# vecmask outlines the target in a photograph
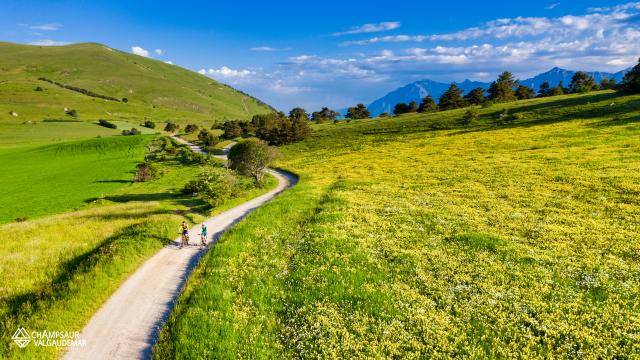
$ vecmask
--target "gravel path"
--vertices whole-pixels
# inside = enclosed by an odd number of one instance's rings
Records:
[[[65,354],[64,359],[147,359],[151,357],[152,349],[161,328],[172,310],[174,303],[190,274],[207,248],[201,249],[197,245],[202,224],[192,227],[190,234],[190,246],[179,249],[179,238],[164,248],[146,262],[129,278],[120,287],[92,318],[81,333],[81,338],[86,340],[86,347],[72,348]],[[209,244],[215,243],[219,236],[250,213],[296,183],[297,178],[291,174],[276,170],[269,170],[279,181],[278,186],[269,192],[222,213],[205,221],[210,235]],[[181,142],[187,144],[193,151],[202,152],[200,148],[181,139],[175,138]]]

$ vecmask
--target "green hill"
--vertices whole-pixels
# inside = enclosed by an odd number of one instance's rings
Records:
[[[80,120],[113,119],[142,119],[146,117],[158,121],[170,120],[184,122],[192,120],[247,119],[255,114],[268,112],[272,110],[269,106],[258,100],[207,77],[174,65],[116,50],[100,44],[87,43],[64,46],[34,46],[0,42],[0,121],[22,122],[66,118],[65,109],[75,109]]]
[[[285,147],[280,166],[300,174],[299,183],[225,234],[202,260],[185,287],[154,351],[157,359],[237,356],[243,358],[362,358],[565,359],[632,358],[639,353],[640,301],[640,96],[601,92],[512,102],[478,110],[479,117],[464,125],[465,109],[426,114],[318,125],[307,140]]]

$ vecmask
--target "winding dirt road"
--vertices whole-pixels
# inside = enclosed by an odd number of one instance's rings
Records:
[[[86,347],[70,348],[63,359],[147,359],[151,357],[153,347],[162,326],[170,313],[177,298],[190,274],[205,252],[195,245],[199,240],[201,224],[192,228],[190,232],[191,246],[179,249],[179,238],[172,244],[164,248],[146,262],[129,278],[119,288],[92,318],[81,333],[81,338],[86,340]],[[254,210],[272,199],[281,192],[295,184],[298,179],[290,173],[270,169],[270,173],[278,179],[279,183],[277,187],[269,192],[222,213],[205,221],[210,234],[209,244],[213,244],[223,233]],[[202,153],[202,149],[179,138],[174,139],[187,145],[194,151]]]

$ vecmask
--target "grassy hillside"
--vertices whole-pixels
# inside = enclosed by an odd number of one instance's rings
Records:
[[[64,46],[33,46],[0,42],[0,122],[20,122],[67,118],[64,108],[77,110],[79,118],[83,120],[110,119],[131,119],[139,121],[145,118],[183,122],[198,120],[234,119],[248,119],[254,114],[267,112],[271,110],[266,104],[207,77],[164,62],[122,52],[100,44],[87,43]],[[90,96],[82,92],[71,90],[66,87],[75,87],[113,100]],[[63,87],[38,78],[43,78],[65,86]],[[127,97],[127,102],[116,101]],[[18,116],[12,116],[9,112],[15,112]]]
[[[640,97],[603,93],[523,101],[479,110],[481,117],[469,126],[457,125],[465,110],[320,125],[308,140],[287,147],[280,165],[301,174],[301,183],[241,222],[209,252],[187,284],[155,350],[155,358],[454,358],[630,358],[639,353],[640,265]],[[507,124],[498,119],[505,108],[510,109]]]

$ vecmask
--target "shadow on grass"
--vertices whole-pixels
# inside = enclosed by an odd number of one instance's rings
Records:
[[[640,124],[640,115],[637,116],[624,118],[619,117],[615,117],[611,119],[600,121],[592,124],[589,126],[596,128],[601,128],[613,126],[622,126],[634,124]]]
[[[129,180],[98,180],[94,182],[97,183],[133,183],[133,181]]]

